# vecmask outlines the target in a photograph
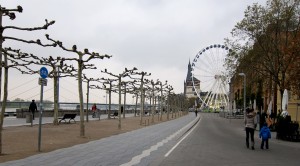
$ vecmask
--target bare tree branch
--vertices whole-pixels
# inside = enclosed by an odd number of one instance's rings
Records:
[[[4,36],[3,35],[3,40],[8,39],[22,42],[30,44],[37,44],[41,46],[46,47],[50,46],[54,47],[58,46],[54,43],[50,44],[42,44],[40,40],[40,39],[35,40],[37,41],[31,40],[26,40],[12,37]]]
[[[113,57],[110,55],[106,55],[108,54],[101,55],[98,53],[93,52],[89,52],[89,51],[90,50],[86,49],[85,48],[83,52],[77,50],[77,46],[75,45],[73,45],[72,49],[69,49],[65,47],[61,41],[52,39],[48,34],[46,34],[46,38],[59,46],[62,50],[70,52],[73,52],[77,54],[82,56],[85,55],[89,55],[89,56],[86,60],[82,60],[82,62],[87,62],[91,60],[92,59],[100,59]]]
[[[49,26],[53,25],[55,22],[54,20],[49,22],[48,21],[46,18],[45,21],[46,22],[43,26],[39,27],[29,28],[24,28],[13,26],[5,26],[3,27],[4,31],[6,29],[10,29],[23,30],[28,31],[43,30],[47,30]]]

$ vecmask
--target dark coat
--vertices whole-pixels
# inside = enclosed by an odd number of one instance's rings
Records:
[[[33,112],[37,111],[37,107],[35,102],[31,102],[30,106],[29,107],[29,111],[31,112]]]

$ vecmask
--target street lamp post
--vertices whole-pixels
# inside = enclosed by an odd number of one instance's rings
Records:
[[[244,107],[244,118],[246,114],[246,77],[245,73],[239,73],[239,75],[244,77],[244,105],[243,103]]]

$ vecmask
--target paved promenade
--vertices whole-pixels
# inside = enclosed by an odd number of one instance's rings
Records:
[[[3,127],[13,126],[30,125],[32,124],[30,123],[26,123],[26,118],[17,118],[12,116],[10,117],[5,117]],[[42,124],[53,123],[53,117],[43,117],[42,120]],[[39,124],[39,117],[35,117],[35,120],[33,120],[33,125],[38,124]],[[107,119],[108,115],[106,114],[102,114],[100,117],[100,119]],[[92,115],[90,115],[89,118],[89,120],[99,120],[99,118],[92,118]],[[75,121],[80,121],[80,116],[76,116]],[[134,114],[126,114],[126,117],[130,117],[134,116]],[[84,116],[84,120],[86,120],[86,116]]]
[[[191,114],[177,119],[151,126],[125,133],[94,141],[84,144],[76,145],[72,147],[57,150],[47,153],[43,153],[19,160],[11,161],[5,163],[1,163],[0,166],[6,166],[10,165],[19,166],[23,165],[27,166],[38,166],[42,165],[51,166],[62,165],[66,166],[77,165],[79,166],[84,165],[88,166],[93,165],[142,165],[151,163],[151,160],[148,160],[150,153],[157,152],[156,154],[161,154],[160,150],[165,150],[169,149],[168,143],[174,144],[179,137],[192,126],[196,119],[193,113]],[[52,118],[43,118],[44,123],[52,121]],[[22,120],[15,120],[15,122],[19,121],[20,125],[25,123],[25,119]],[[39,123],[36,119],[34,123]],[[106,115],[100,117],[106,118]]]
[[[275,133],[272,133],[272,139],[270,140],[271,148],[269,151],[259,149],[258,131],[255,135],[257,149],[253,151],[245,148],[245,135],[242,119],[227,119],[219,117],[218,114],[199,113],[197,118],[193,112],[188,115],[180,118],[150,126],[122,134],[116,135],[87,143],[76,145],[72,147],[57,150],[47,153],[43,153],[19,160],[0,163],[0,166],[8,166],[12,165],[17,166],[56,166],[60,165],[69,166],[115,166],[119,165],[123,166],[140,165],[158,166],[173,165],[261,165],[279,165],[277,163],[289,165],[298,165],[297,154],[300,148],[300,143],[284,141],[275,139]],[[53,118],[49,118],[50,123]],[[103,118],[108,117],[104,115]]]

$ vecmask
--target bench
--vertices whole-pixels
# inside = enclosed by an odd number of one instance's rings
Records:
[[[72,119],[76,124],[75,118],[77,114],[64,114],[63,117],[57,119],[61,119],[59,120],[59,124],[61,121],[65,121],[65,124],[67,122],[66,119],[69,119],[69,123],[70,123]]]
[[[110,114],[110,117],[113,117],[115,119],[117,116],[118,118],[118,112],[114,112],[113,114]]]

